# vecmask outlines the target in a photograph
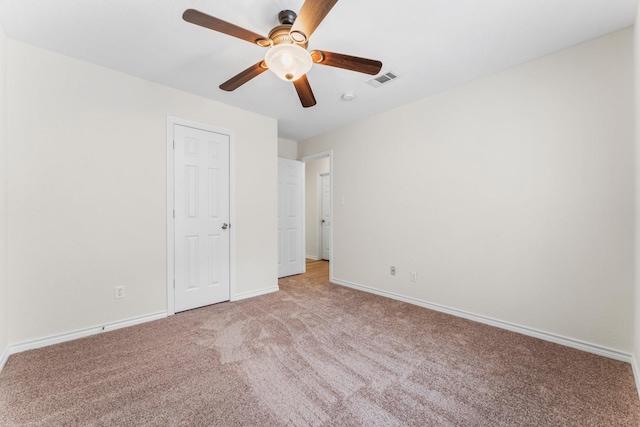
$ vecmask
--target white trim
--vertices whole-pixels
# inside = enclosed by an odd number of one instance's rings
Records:
[[[313,260],[314,261],[318,261],[319,259],[318,257],[310,255],[307,254],[305,257],[307,259]]]
[[[272,287],[266,288],[258,290],[246,292],[233,296],[231,300],[232,302],[255,297],[279,291],[279,286]]]
[[[230,285],[230,299],[231,301],[236,292],[236,232],[237,228],[236,215],[236,179],[235,175],[236,167],[236,141],[235,132],[228,130],[223,131],[229,135],[229,198],[230,229],[229,258],[230,270],[229,275]]]
[[[306,162],[301,162],[301,173],[302,175],[299,181],[301,188],[302,192],[301,197],[301,213],[302,218],[301,225],[302,240],[300,252],[300,255],[304,255],[306,252],[306,199],[307,196],[306,191]],[[306,273],[306,260],[304,257],[302,260],[302,274]]]
[[[638,365],[636,357],[633,354],[631,357],[631,364],[634,377],[636,386],[637,392],[640,398],[640,368]]]
[[[330,282],[340,285],[386,297],[459,317],[504,329],[576,349],[617,360],[632,363],[633,357],[631,354],[579,340],[566,337],[503,321],[436,304],[390,292],[380,290],[334,278]]]
[[[323,178],[328,175],[330,183],[330,198],[329,202],[330,206],[330,216],[331,216],[333,212],[332,208],[333,204],[332,183],[332,175],[328,172],[317,173],[317,202],[317,213],[316,224],[319,223],[317,237],[317,241],[318,259],[323,260],[324,248],[324,226],[323,209],[324,205],[323,188]],[[329,241],[330,251],[330,258],[333,256],[333,249]],[[330,226],[333,227],[333,217],[330,218],[331,222]],[[330,236],[331,236],[332,227],[330,228]]]
[[[3,354],[2,352],[2,357],[0,357],[0,371],[1,373],[3,369],[6,364],[11,353],[10,352],[8,347],[6,348],[5,348]]]
[[[316,250],[318,255],[317,258],[319,260],[323,259],[323,242],[322,235],[323,231],[322,220],[322,173],[316,173],[316,213],[315,222],[317,230],[316,235]]]
[[[173,148],[174,140],[174,126],[178,119],[168,116],[167,121],[166,140],[167,138],[166,183],[166,268],[167,273],[166,277],[167,283],[167,314],[171,315],[175,314],[175,299],[174,290],[175,264],[174,257],[175,245],[174,212],[174,152]]]
[[[78,330],[37,339],[10,346],[8,353],[11,355],[29,350],[70,341],[81,338],[126,327],[132,326],[168,317],[167,312],[163,311],[119,321],[109,323],[102,325]]]
[[[236,188],[235,171],[236,150],[235,145],[235,131],[219,128],[170,116],[167,116],[167,126],[166,137],[167,141],[166,186],[166,232],[167,308],[167,315],[175,315],[175,291],[174,287],[175,269],[174,261],[175,241],[174,225],[175,221],[173,216],[174,206],[174,125],[181,125],[206,131],[224,134],[229,136],[229,172],[230,222],[231,226],[230,230],[229,257],[230,270],[229,274],[230,300],[233,300],[236,290],[236,226],[236,219],[235,192]]]
[[[332,151],[334,150],[328,150],[316,153],[305,156],[299,158],[299,160],[305,163],[308,162],[318,159],[320,159],[328,156],[331,157],[332,155]]]

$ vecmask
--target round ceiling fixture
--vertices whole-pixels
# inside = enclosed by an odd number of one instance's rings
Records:
[[[349,92],[342,94],[341,99],[344,101],[351,101],[355,99],[355,94],[350,92]]]

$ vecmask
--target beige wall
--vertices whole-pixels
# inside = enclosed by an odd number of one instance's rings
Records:
[[[344,199],[344,204],[334,204],[334,278],[344,283],[359,285],[480,316],[630,354],[633,347],[634,195],[633,33],[627,29],[360,121],[298,144],[299,157],[333,148],[334,201]],[[418,282],[410,282],[410,271],[418,272]],[[397,266],[397,277],[389,274],[390,265]]]
[[[10,341],[11,345],[53,335],[165,311],[166,307],[166,117],[171,116],[230,130],[235,133],[236,221],[236,294],[250,293],[277,286],[277,124],[274,120],[18,42],[8,40],[9,161],[9,255]],[[117,300],[113,297],[115,285],[125,285],[126,298]]]
[[[312,259],[320,259],[321,255],[319,249],[319,235],[320,221],[318,201],[318,175],[322,173],[328,173],[330,169],[329,157],[324,157],[305,163],[305,235],[306,257]]]
[[[8,348],[8,276],[7,263],[8,245],[7,241],[8,237],[7,206],[8,206],[7,185],[8,174],[7,173],[8,164],[7,159],[7,135],[6,92],[6,52],[7,40],[3,29],[0,26],[0,369],[2,368],[4,357]]]
[[[297,143],[298,142],[282,138],[278,138],[278,157],[293,160],[297,160]]]

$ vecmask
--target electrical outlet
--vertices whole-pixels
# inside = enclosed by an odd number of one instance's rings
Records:
[[[124,286],[116,286],[115,289],[115,299],[124,298]]]
[[[417,272],[411,272],[411,281],[413,282],[417,282]]]
[[[396,275],[396,268],[395,266],[391,266],[390,269],[390,274],[392,275]]]

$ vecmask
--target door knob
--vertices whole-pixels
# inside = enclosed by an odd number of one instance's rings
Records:
[[[227,230],[225,229],[229,228],[229,225],[227,223],[223,223],[222,227],[220,228]]]

